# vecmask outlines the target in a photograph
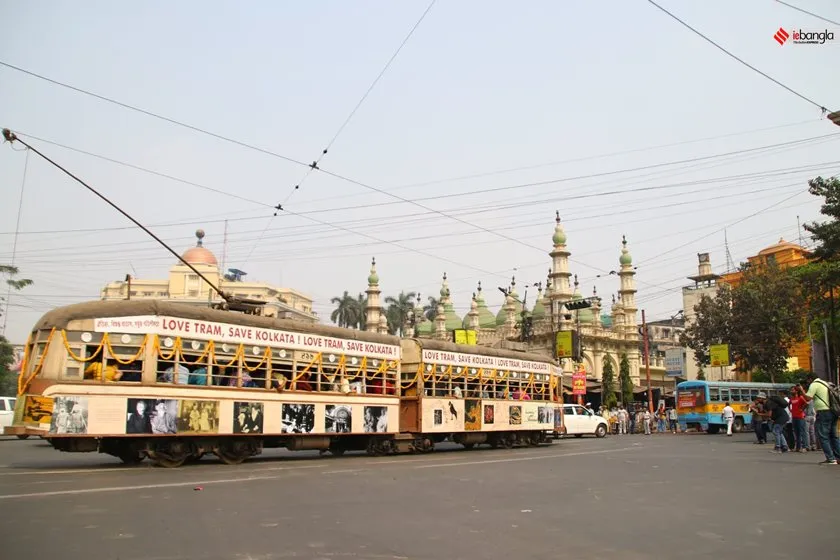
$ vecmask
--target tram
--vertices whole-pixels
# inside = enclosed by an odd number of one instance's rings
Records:
[[[551,433],[562,429],[561,382],[549,357],[434,340],[406,338],[159,300],[147,301],[96,301],[60,307],[45,314],[36,324],[26,345],[13,424],[5,429],[6,435],[39,435],[63,452],[101,452],[135,464],[148,458],[160,466],[173,468],[211,453],[227,464],[237,464],[267,448],[319,451],[339,455],[356,449],[373,455],[433,451],[436,444],[448,439],[468,449],[480,444],[506,448],[547,443]]]

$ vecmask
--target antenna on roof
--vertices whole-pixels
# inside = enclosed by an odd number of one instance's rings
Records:
[[[4,139],[11,144],[17,141],[76,181],[119,212],[144,231],[202,279],[206,283],[224,300],[226,305],[241,303],[250,303],[246,301],[239,302],[233,297],[223,292],[204,275],[191,264],[184,260],[181,256],[147,228],[109,199],[75,175],[54,161],[26,142],[18,138],[15,133],[4,127],[2,131]],[[240,304],[236,307],[242,307]]]
[[[797,229],[799,241],[799,246],[804,247],[803,239],[802,234],[802,229],[800,223],[800,218],[798,214],[797,217]]]
[[[725,243],[726,262],[727,272],[731,272],[735,270],[734,261],[731,254],[728,242],[727,231],[728,230],[724,229]]]

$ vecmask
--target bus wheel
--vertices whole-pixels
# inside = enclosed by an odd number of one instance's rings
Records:
[[[713,435],[718,433],[720,428],[718,425],[709,425],[707,431],[707,433]]]
[[[744,429],[744,421],[742,417],[737,417],[734,419],[733,426],[733,432],[736,433],[741,433]]]

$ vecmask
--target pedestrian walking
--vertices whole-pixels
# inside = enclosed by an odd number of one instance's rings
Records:
[[[722,412],[721,417],[726,424],[727,428],[727,436],[732,436],[732,429],[734,421],[734,409],[731,407],[729,402],[726,402]]]

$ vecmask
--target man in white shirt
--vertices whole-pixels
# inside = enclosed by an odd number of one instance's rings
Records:
[[[734,409],[731,407],[729,402],[726,402],[721,415],[727,426],[727,436],[732,436],[732,428],[734,420]]]

